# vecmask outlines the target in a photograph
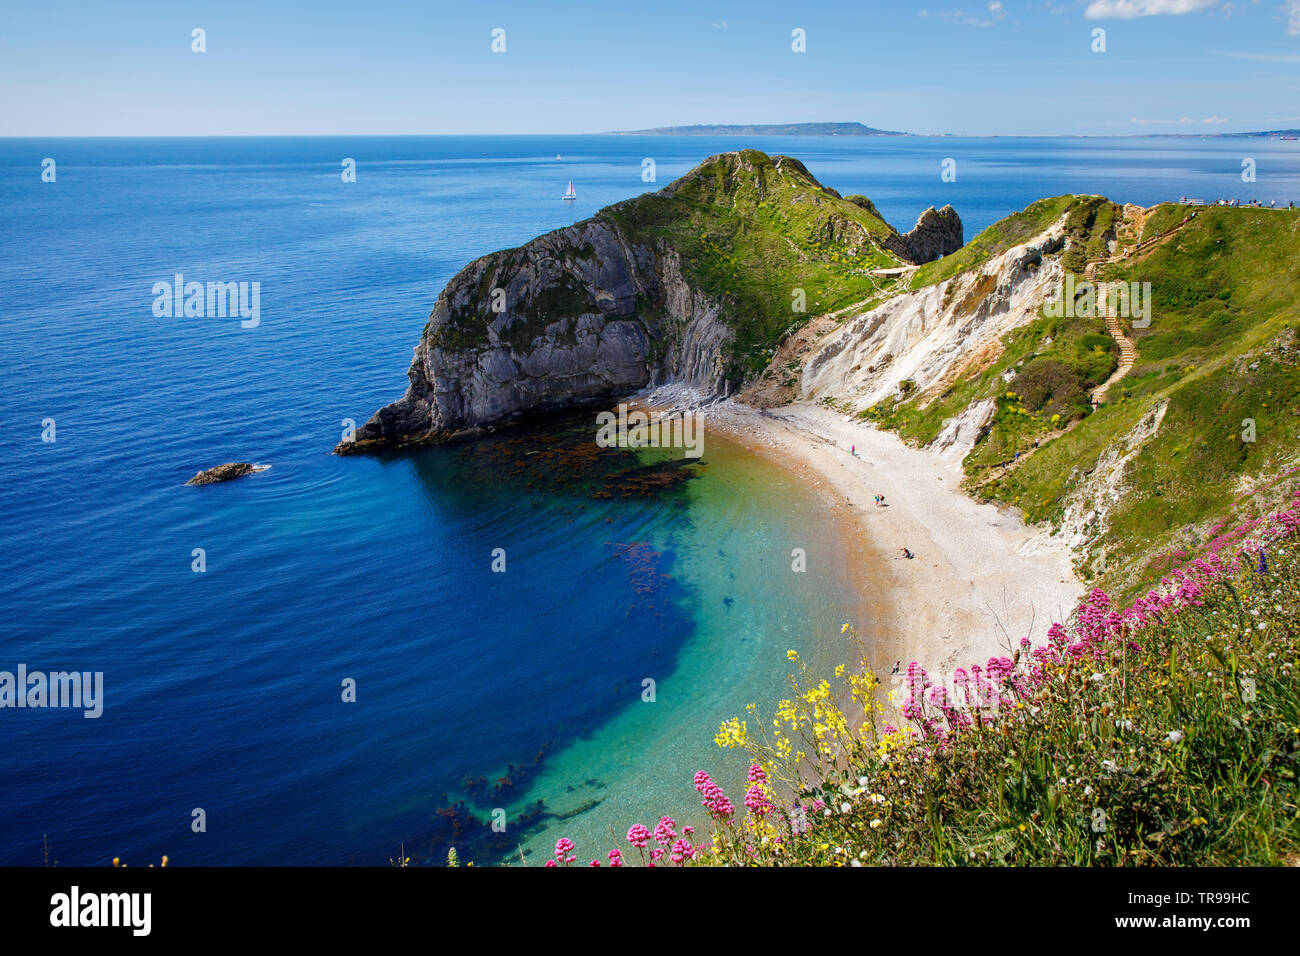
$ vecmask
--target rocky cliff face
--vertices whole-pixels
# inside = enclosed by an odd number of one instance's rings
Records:
[[[410,386],[402,399],[380,410],[356,435],[358,449],[368,442],[419,441],[628,394],[664,379],[675,379],[709,392],[725,388],[720,357],[731,333],[719,319],[720,304],[689,286],[675,256],[632,241],[610,222],[593,219],[542,237],[518,249],[495,253],[476,261],[455,277],[438,299],[408,373]]]
[[[953,253],[962,247],[964,240],[964,231],[960,217],[951,205],[946,205],[940,210],[930,207],[921,215],[911,231],[886,240],[886,246],[906,261],[917,264],[923,264]]]
[[[963,374],[968,363],[999,349],[999,338],[1008,331],[1035,319],[1043,302],[1060,282],[1062,274],[1059,258],[1046,258],[1063,247],[1064,222],[1058,222],[1041,234],[974,269],[943,282],[892,298],[877,308],[844,322],[804,364],[800,398],[813,402],[829,395],[849,402],[854,409],[864,409],[899,391],[903,384],[922,395],[945,387]]]
[[[851,202],[817,182],[799,161],[749,150],[714,157],[661,191],[608,207],[592,218],[474,262],[458,273],[441,293],[415,351],[405,396],[377,412],[338,452],[349,453],[384,445],[435,440],[536,415],[607,401],[657,384],[681,383],[708,394],[727,394],[745,378],[747,369],[797,316],[790,313],[791,292],[800,287],[846,297],[875,288],[867,269],[919,261],[961,245],[961,222],[952,209],[929,210],[906,237],[895,232],[870,206]]]

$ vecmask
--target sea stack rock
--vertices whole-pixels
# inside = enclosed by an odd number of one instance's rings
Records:
[[[959,215],[951,205],[946,205],[940,210],[930,207],[919,217],[917,223],[909,233],[898,236],[887,246],[901,257],[915,264],[922,264],[950,254],[961,248],[964,243],[964,229]]]

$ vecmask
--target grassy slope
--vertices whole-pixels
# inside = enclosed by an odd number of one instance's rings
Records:
[[[1088,414],[1087,390],[1110,374],[1118,355],[1100,319],[1041,319],[1003,337],[1006,350],[993,366],[952,386],[946,394],[926,404],[924,395],[880,404],[867,413],[916,444],[931,440],[944,422],[974,400],[997,396],[999,405],[993,426],[964,462],[969,483],[981,496],[1021,507],[1029,520],[1060,523],[1065,495],[1089,474],[1096,459],[1161,399],[1170,402],[1159,434],[1135,458],[1126,472],[1127,493],[1116,507],[1110,529],[1100,543],[1109,556],[1103,582],[1122,582],[1131,591],[1147,586],[1163,568],[1158,552],[1196,545],[1211,520],[1229,515],[1241,493],[1295,463],[1300,446],[1300,354],[1290,342],[1300,322],[1300,212],[1210,207],[1176,235],[1137,261],[1103,268],[1101,279],[1152,283],[1152,327],[1130,331],[1139,353],[1136,365],[1095,413]],[[980,234],[965,266],[972,269],[1012,238],[1023,239],[1037,225],[1070,207],[1069,196],[1041,202]],[[1165,204],[1148,217],[1143,237],[1166,231],[1186,216],[1185,208]],[[1102,228],[1113,207],[1096,205],[1095,221],[1081,232],[1079,245],[1095,258]],[[997,465],[1034,448],[1035,440],[1043,447],[1005,476]],[[1255,421],[1256,441],[1242,441],[1243,419]],[[923,268],[950,267],[966,250]]]
[[[598,212],[591,220],[613,224],[630,242],[679,256],[686,279],[695,288],[724,303],[721,316],[736,331],[729,359],[730,377],[738,383],[762,371],[781,342],[810,317],[853,304],[890,288],[896,279],[872,277],[869,271],[903,264],[881,244],[897,233],[863,196],[846,199],[822,185],[797,160],[744,150],[713,157],[664,189],[612,205]],[[490,289],[525,263],[523,248],[498,251],[466,268],[483,267],[476,295],[434,332],[437,345],[470,350],[483,342],[491,316]],[[518,348],[525,349],[554,322],[595,308],[587,292],[571,279],[546,291],[504,337]],[[644,300],[637,309],[644,319],[663,319],[663,304]],[[804,291],[803,311],[795,311],[796,289]],[[666,336],[674,333],[672,322],[658,324]],[[591,248],[571,251],[579,258],[593,255]]]
[[[760,372],[783,337],[807,315],[818,315],[869,297],[885,284],[867,271],[899,265],[900,261],[875,243],[889,237],[895,231],[871,210],[821,186],[798,161],[782,160],[780,169],[772,158],[753,149],[712,158],[663,191],[619,203],[597,215],[611,219],[634,241],[676,249],[693,284],[728,303],[724,315],[737,331],[733,359],[739,375]],[[806,314],[792,311],[793,289],[806,292]]]
[[[975,268],[985,261],[1029,239],[1046,229],[1070,208],[1080,203],[1080,197],[1065,195],[1037,201],[1022,211],[1007,217],[984,230],[955,253],[922,266],[914,279],[913,288],[919,288],[940,282],[968,269]]]
[[[1110,375],[1118,362],[1118,349],[1100,318],[1066,317],[1057,319],[1045,318],[1008,334],[1003,341],[1006,350],[989,366],[954,383],[940,395],[914,395],[901,401],[890,397],[862,414],[884,426],[899,431],[907,441],[923,445],[934,439],[945,423],[975,401],[992,398],[998,400],[997,426],[968,462],[968,471],[977,476],[1089,413],[1088,392]],[[1100,197],[1061,196],[1042,200],[986,229],[960,251],[921,268],[913,285],[918,287],[982,268],[982,263],[1035,236],[1065,215],[1067,243],[1061,254],[1075,259],[1101,247],[1113,216],[1114,205]]]

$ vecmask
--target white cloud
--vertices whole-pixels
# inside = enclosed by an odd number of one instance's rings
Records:
[[[1090,19],[1102,19],[1107,18],[1128,19],[1157,15],[1181,15],[1206,10],[1217,5],[1221,0],[1093,0],[1085,11],[1085,18]],[[1287,2],[1300,4],[1300,0],[1289,0]]]
[[[1002,19],[1007,15],[1002,3],[998,0],[989,0],[988,5],[989,12],[997,19]],[[1300,0],[1296,0],[1299,4]]]
[[[1288,35],[1295,36],[1300,35],[1300,0],[1286,0],[1282,9],[1288,16],[1287,29]]]

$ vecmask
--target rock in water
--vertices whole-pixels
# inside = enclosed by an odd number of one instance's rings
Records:
[[[962,227],[956,212],[928,210],[911,234],[900,235],[863,196],[848,199],[819,183],[797,159],[746,150],[715,156],[661,190],[615,204],[574,225],[474,261],[455,276],[439,296],[414,353],[406,395],[379,411],[334,451],[341,454],[369,451],[385,445],[435,441],[537,415],[598,404],[654,386],[677,382],[707,394],[728,395],[766,367],[779,343],[801,319],[870,298],[879,289],[868,272],[916,263],[961,247]]]
[[[185,484],[190,485],[200,485],[230,481],[240,478],[259,470],[254,464],[241,462],[223,464],[199,472]]]

